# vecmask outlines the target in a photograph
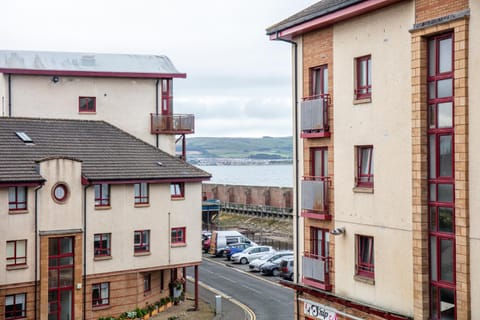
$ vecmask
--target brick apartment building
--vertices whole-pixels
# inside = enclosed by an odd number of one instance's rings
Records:
[[[293,62],[295,165],[296,170],[295,203],[296,274],[294,283],[286,284],[296,290],[296,319],[480,319],[480,297],[479,274],[480,222],[474,213],[480,206],[480,199],[474,196],[480,187],[480,153],[476,148],[480,127],[475,106],[480,100],[480,93],[469,89],[479,83],[480,41],[469,31],[480,30],[480,2],[465,0],[323,0],[268,28],[267,33],[271,40],[280,40],[292,44]]]
[[[194,131],[193,115],[178,115],[173,113],[172,79],[186,77],[177,71],[167,57],[155,56],[9,51],[0,51],[0,94],[2,101],[0,123],[0,319],[97,319],[144,307],[172,294],[171,283],[184,275],[186,266],[194,266],[196,273],[196,291],[198,291],[198,266],[201,262],[201,182],[210,179],[209,174],[188,164],[175,155],[175,141],[184,142],[184,135]]]

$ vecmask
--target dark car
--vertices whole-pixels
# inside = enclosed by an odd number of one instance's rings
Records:
[[[227,258],[226,259],[230,261],[233,254],[241,252],[247,248],[251,247],[252,245],[248,243],[239,243],[237,244],[232,244],[226,247],[226,248],[223,252],[223,256]]]
[[[293,259],[293,255],[291,256],[287,256],[281,257],[275,260],[262,264],[261,269],[262,276],[263,275],[268,275],[279,276],[280,274],[280,265],[281,261],[282,261],[288,257],[292,257]]]
[[[291,258],[283,259],[280,263],[280,277],[282,277],[284,279],[293,281],[294,267],[294,260],[292,256]]]

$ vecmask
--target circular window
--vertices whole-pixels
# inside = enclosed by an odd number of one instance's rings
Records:
[[[68,189],[66,185],[62,183],[61,183],[54,185],[52,192],[53,197],[56,202],[64,202],[66,199],[68,195]]]

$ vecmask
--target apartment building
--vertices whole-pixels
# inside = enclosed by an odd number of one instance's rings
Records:
[[[480,4],[475,1],[413,0],[323,0],[268,28],[269,39],[291,43],[293,60],[295,162],[296,166],[295,203],[296,274],[294,283],[283,283],[296,290],[296,319],[480,319],[480,310],[474,307],[480,300],[477,274],[479,235],[474,211],[480,203],[472,194],[479,188],[478,152],[474,147],[480,125],[475,121],[476,110],[467,108],[479,100],[478,93],[467,90],[476,83],[480,42],[469,34],[480,23]]]
[[[168,58],[161,56],[149,56],[0,51],[0,94],[2,98],[2,115],[0,125],[0,319],[98,319],[145,307],[173,294],[173,282],[185,276],[186,267],[193,266],[196,274],[195,289],[198,303],[198,266],[201,262],[201,182],[210,179],[210,174],[190,165],[175,155],[175,141],[184,139],[184,135],[193,132],[193,115],[177,115],[173,114],[172,79],[186,77],[175,69]]]

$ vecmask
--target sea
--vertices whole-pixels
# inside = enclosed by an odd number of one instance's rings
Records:
[[[205,183],[239,185],[262,186],[293,187],[293,164],[283,164],[281,165],[227,165],[205,166],[196,166],[203,170],[209,172],[212,176],[211,180]]]

